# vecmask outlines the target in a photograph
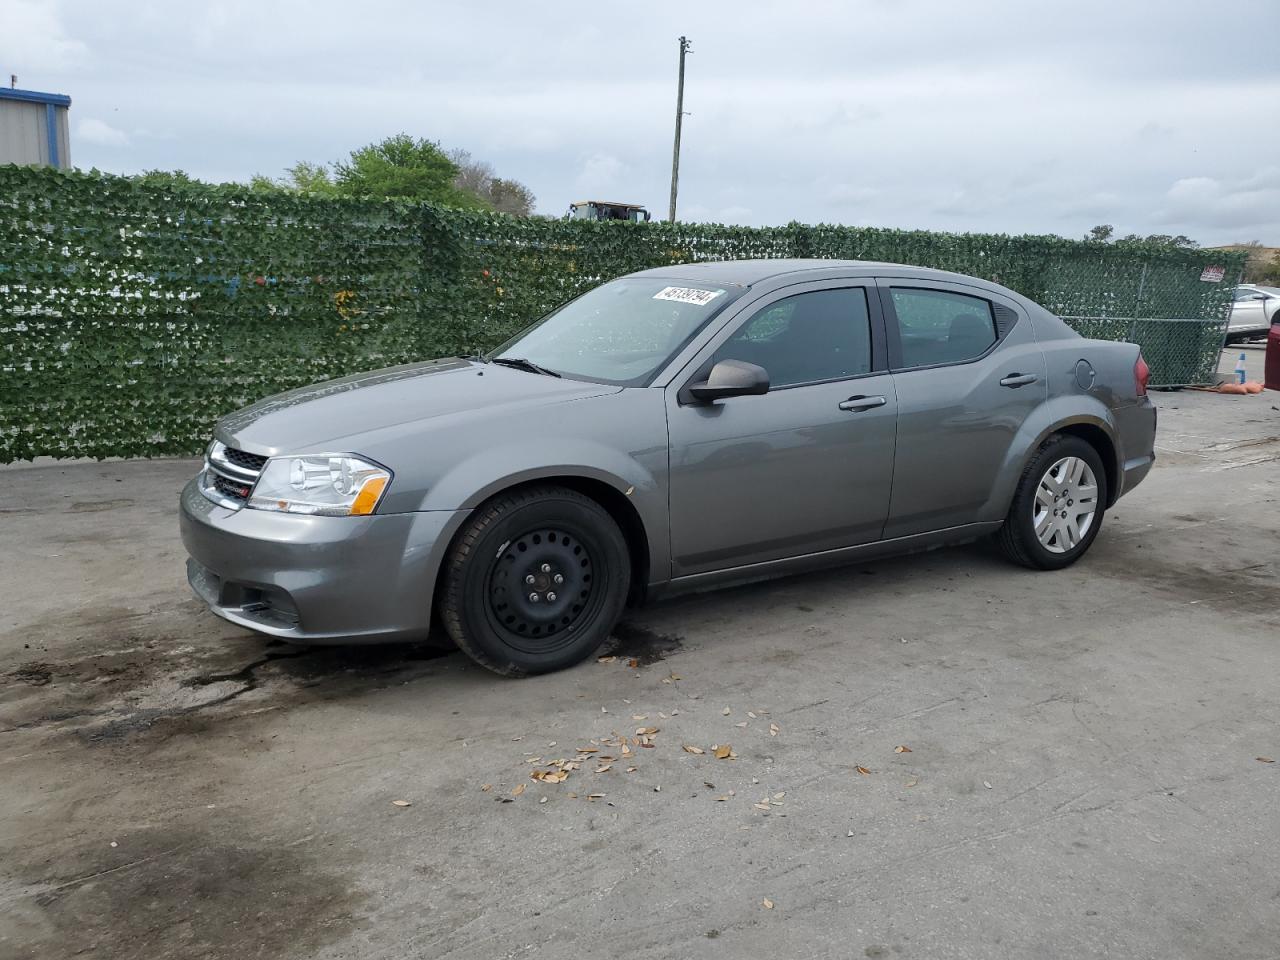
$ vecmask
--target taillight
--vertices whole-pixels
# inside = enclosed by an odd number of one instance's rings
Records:
[[[1147,395],[1147,389],[1150,376],[1150,368],[1140,353],[1134,367],[1135,387],[1136,395],[1140,397]]]

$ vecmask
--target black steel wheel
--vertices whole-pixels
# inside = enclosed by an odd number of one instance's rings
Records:
[[[480,664],[503,675],[526,675],[557,670],[583,660],[603,643],[622,611],[630,584],[630,565],[626,542],[616,523],[597,502],[573,490],[557,487],[535,487],[500,495],[482,506],[459,534],[446,564],[439,604],[442,619],[457,645]]]

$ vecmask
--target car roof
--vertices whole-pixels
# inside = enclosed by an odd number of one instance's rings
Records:
[[[807,274],[821,272],[844,277],[907,277],[958,282],[986,287],[1007,294],[1012,292],[997,284],[966,275],[923,267],[875,261],[836,259],[750,259],[678,264],[645,270],[631,275],[751,286],[770,280],[793,276],[802,281]]]

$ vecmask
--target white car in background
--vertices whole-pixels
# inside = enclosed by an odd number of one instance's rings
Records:
[[[1253,284],[1242,284],[1236,288],[1226,336],[1226,345],[1256,338],[1266,338],[1273,322],[1280,322],[1280,288]]]

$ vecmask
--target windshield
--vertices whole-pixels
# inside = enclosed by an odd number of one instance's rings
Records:
[[[490,358],[520,359],[570,378],[624,385],[646,385],[690,339],[742,291],[735,285],[717,286],[680,280],[649,278],[622,278],[599,286],[542,319],[490,354]]]

